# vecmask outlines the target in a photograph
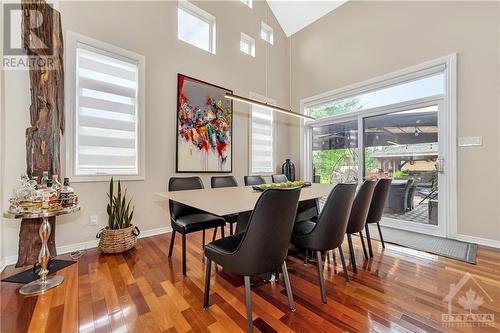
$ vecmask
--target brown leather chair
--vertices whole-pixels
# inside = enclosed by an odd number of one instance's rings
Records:
[[[256,175],[254,176],[244,176],[244,180],[245,186],[256,185],[258,185],[266,183],[265,179],[261,176]]]
[[[352,268],[354,273],[357,273],[357,270],[355,258],[355,254],[351,235],[357,233],[359,234],[365,258],[368,259],[368,257],[363,238],[362,231],[365,227],[368,214],[372,199],[373,194],[377,181],[368,180],[363,183],[359,189],[353,202],[349,220],[346,231],[348,239]]]
[[[288,189],[268,189],[262,193],[257,202],[244,232],[240,233],[217,240],[205,246],[206,266],[204,297],[204,308],[208,310],[211,267],[211,262],[214,261],[233,273],[244,276],[246,306],[247,310],[247,322],[248,332],[252,332],[253,327],[251,303],[250,277],[274,271],[281,266],[288,297],[290,310],[295,311],[295,306],[289,280],[286,259],[291,236],[301,188],[290,188]],[[272,228],[269,227],[272,222]]]
[[[323,303],[327,304],[326,292],[324,287],[324,283],[322,259],[322,252],[333,250],[338,248],[343,268],[345,281],[349,281],[347,270],[341,246],[345,236],[348,222],[356,189],[356,184],[339,184],[331,191],[319,216],[317,222],[309,221],[304,221],[296,223],[293,231],[291,243],[300,248],[309,250],[315,252],[318,264],[318,272],[321,297]]]
[[[186,235],[193,232],[202,231],[209,229],[214,229],[214,239],[215,239],[217,228],[220,227],[222,232],[222,236],[224,236],[224,230],[225,222],[222,217],[208,213],[187,205],[171,200],[169,200],[169,204],[171,220],[171,225],[173,230],[170,242],[168,257],[172,256],[176,233],[179,232],[182,236],[182,274],[186,276]],[[174,191],[200,189],[204,188],[202,180],[198,177],[171,177],[168,186],[168,191]]]
[[[211,178],[211,187],[214,188],[235,187],[239,186],[234,176],[214,176],[212,177]],[[234,229],[233,225],[238,222],[238,214],[231,214],[227,215],[222,216],[228,224],[229,222],[230,228],[230,235],[234,234]]]
[[[391,185],[392,179],[386,178],[383,179],[379,179],[375,187],[368,215],[366,221],[365,229],[370,257],[373,257],[373,252],[372,248],[369,228],[369,224],[376,223],[379,232],[381,244],[384,249],[385,245],[380,226],[379,222],[381,221],[383,215],[384,209],[389,193]]]

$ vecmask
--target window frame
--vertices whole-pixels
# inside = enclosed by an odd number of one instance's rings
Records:
[[[273,28],[264,22],[261,22],[261,28],[260,35],[262,40],[270,44],[270,45],[274,45],[274,32]],[[262,37],[262,32],[265,31],[269,34],[269,40],[266,39]]]
[[[185,0],[179,0],[177,10],[177,40],[187,44],[214,55],[216,54],[216,17],[208,12]],[[178,10],[180,9],[197,18],[209,24],[209,51],[203,48],[184,40],[179,38],[179,17]]]
[[[253,8],[253,0],[240,0],[240,2],[251,9]]]
[[[72,182],[108,182],[111,176],[125,180],[146,180],[145,121],[146,121],[145,114],[145,57],[139,54],[99,40],[95,39],[67,30],[65,37],[65,108],[66,112],[65,133],[62,144],[65,148],[61,157],[63,164],[62,170],[65,172],[65,177],[71,178]],[[129,62],[136,62],[138,67],[137,108],[136,130],[137,132],[137,174],[110,174],[112,173],[89,175],[78,175],[76,172],[76,162],[77,142],[76,138],[77,132],[76,128],[78,119],[77,92],[77,75],[76,70],[77,58],[77,48],[83,46],[84,49]]]
[[[241,52],[247,55],[255,58],[255,50],[256,48],[255,43],[255,39],[252,37],[242,32],[241,31],[240,40],[240,52]],[[241,49],[241,43],[244,42],[245,42],[249,44],[249,53],[246,52]]]
[[[277,125],[276,113],[272,110],[269,111],[273,114],[272,129],[272,133],[273,137],[272,144],[272,148],[273,170],[269,172],[253,172],[252,165],[252,125],[253,109],[254,105],[249,104],[248,124],[249,128],[248,133],[249,137],[248,146],[249,147],[248,152],[249,156],[248,163],[248,175],[260,175],[267,176],[275,174],[276,163],[277,157],[277,149],[276,151],[277,143],[277,128],[276,123]],[[272,105],[276,105],[276,101],[272,99],[256,93],[250,92],[249,97],[252,99],[267,103]]]

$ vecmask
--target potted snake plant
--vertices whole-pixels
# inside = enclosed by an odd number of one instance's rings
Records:
[[[135,246],[140,232],[137,226],[132,225],[132,220],[134,211],[134,207],[131,207],[131,199],[127,201],[127,189],[123,193],[120,180],[119,179],[117,186],[117,194],[114,193],[114,180],[112,176],[109,186],[109,192],[107,195],[109,200],[107,206],[108,224],[105,228],[101,229],[97,236],[99,239],[99,248],[105,253],[121,253],[129,250]]]

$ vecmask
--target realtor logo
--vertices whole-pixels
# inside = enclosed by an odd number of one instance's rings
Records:
[[[442,313],[442,327],[479,327],[494,326],[494,314],[490,313],[481,313],[481,306],[488,302],[493,302],[493,300],[489,295],[475,279],[470,273],[466,273],[457,284],[451,284],[449,288],[449,292],[442,301],[448,303],[448,313]],[[460,309],[454,313],[453,308]],[[464,312],[458,312],[464,310]]]
[[[52,22],[46,22],[44,19],[44,13],[50,9],[47,5],[34,2],[26,5],[28,7],[23,9],[22,5],[18,3],[3,3],[3,33],[4,45],[2,59],[2,69],[19,69],[28,70],[31,65],[39,68],[52,69],[54,66],[53,51],[54,44],[52,38],[54,27]]]

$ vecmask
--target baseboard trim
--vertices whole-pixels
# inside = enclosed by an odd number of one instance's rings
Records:
[[[456,234],[451,237],[452,238],[458,240],[477,244],[483,246],[495,248],[500,248],[500,241],[489,239],[478,237],[468,235],[460,234]]]
[[[94,240],[72,244],[56,247],[58,254],[64,254],[73,252],[79,250],[84,250],[94,248],[98,246],[98,239]],[[146,230],[141,232],[140,236],[137,238],[142,238],[154,236],[170,232],[173,230],[170,226],[169,227],[165,227]],[[17,262],[17,255],[16,255],[6,257],[4,263],[0,262],[0,274],[6,266],[14,264]]]

